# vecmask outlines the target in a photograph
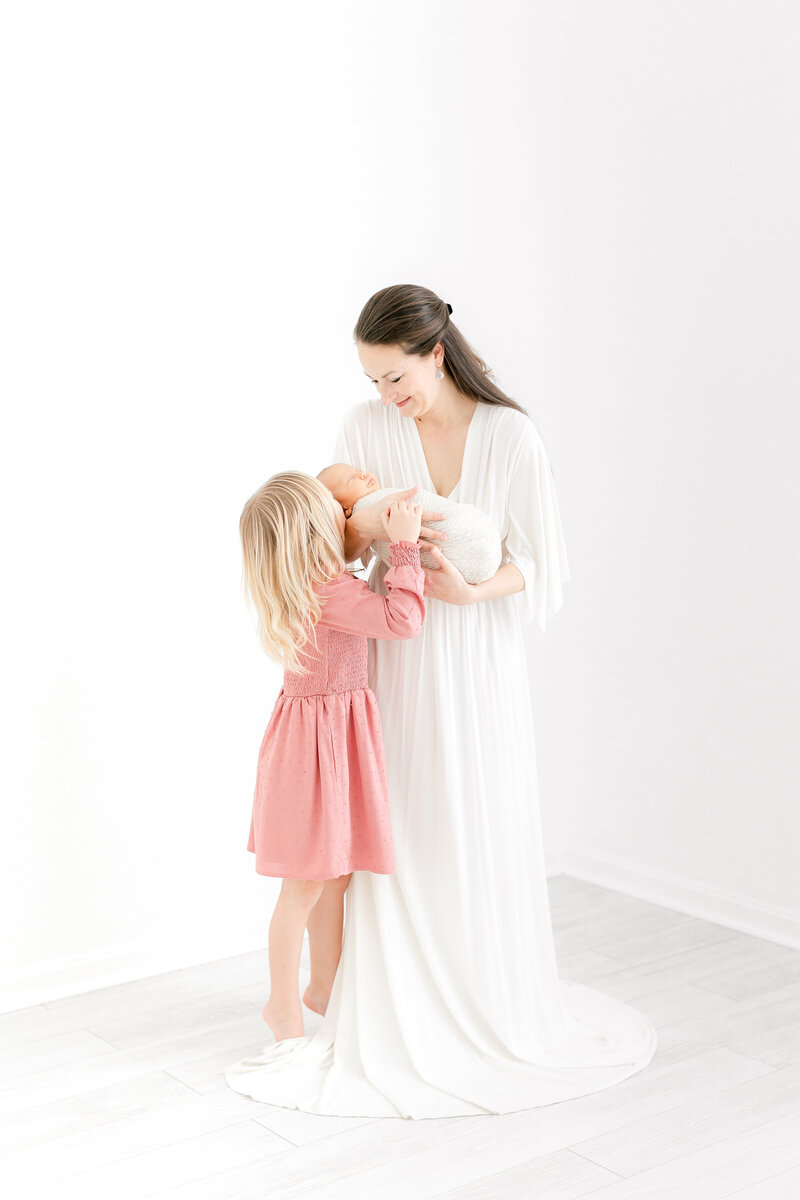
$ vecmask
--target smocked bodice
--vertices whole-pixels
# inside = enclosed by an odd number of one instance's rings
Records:
[[[286,696],[303,696],[340,692],[368,687],[368,642],[366,637],[336,630],[318,623],[316,629],[318,653],[315,654],[313,639],[309,639],[303,649],[303,662],[312,668],[308,676],[285,671],[283,689]]]
[[[388,596],[373,593],[367,583],[346,572],[312,585],[314,590],[325,598],[322,614],[311,637],[307,639],[300,652],[301,663],[310,669],[308,674],[285,671],[282,693],[288,697],[332,694],[368,688],[368,638],[410,638],[418,633],[424,618],[424,574],[420,566],[420,551],[417,543],[400,540],[391,544],[393,565],[383,578],[389,592]]]

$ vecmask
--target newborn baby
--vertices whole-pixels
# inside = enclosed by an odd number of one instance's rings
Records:
[[[419,489],[408,501],[422,504],[422,511],[442,511],[445,519],[429,522],[432,527],[443,525],[448,540],[440,545],[442,550],[469,583],[477,583],[493,576],[501,564],[502,556],[501,537],[491,518],[476,506],[442,497],[436,493]],[[338,463],[324,468],[317,476],[342,506],[346,519],[355,511],[381,504],[391,495],[402,489],[382,489],[376,477],[351,465]],[[379,560],[391,566],[388,539],[374,539],[370,547]],[[421,546],[420,559],[423,566],[438,568],[438,564],[429,551]]]

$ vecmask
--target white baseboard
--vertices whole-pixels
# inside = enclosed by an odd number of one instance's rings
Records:
[[[800,949],[800,912],[765,903],[756,899],[671,873],[627,863],[619,859],[575,846],[562,846],[552,857],[564,874],[733,930],[794,949]]]
[[[0,974],[0,1014],[11,1011],[210,962],[266,948],[264,919],[229,928],[209,931],[194,939],[174,935],[161,941],[135,941]],[[547,877],[563,874],[794,949],[800,949],[800,914],[666,872],[644,868],[578,847],[553,847],[545,855]],[[300,964],[308,967],[308,942],[306,934]]]
[[[266,948],[266,929],[264,918],[226,929],[206,930],[200,937],[188,938],[182,933],[160,940],[136,940],[15,970],[0,973],[0,1014],[146,978]],[[306,934],[300,964],[308,964],[308,945]]]

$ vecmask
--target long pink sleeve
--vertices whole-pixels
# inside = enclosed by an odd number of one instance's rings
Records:
[[[344,632],[385,639],[401,639],[415,637],[421,629],[425,614],[425,603],[423,597],[425,576],[420,564],[420,552],[417,544],[405,541],[391,543],[392,564],[384,578],[390,593],[386,596],[372,591],[366,581],[345,574],[318,587],[320,594],[328,597],[319,624]]]

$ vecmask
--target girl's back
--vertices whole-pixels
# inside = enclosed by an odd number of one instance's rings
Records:
[[[313,636],[302,647],[302,664],[311,668],[307,674],[287,671],[260,747],[248,849],[255,853],[257,874],[309,880],[335,878],[357,869],[391,874],[395,868],[380,716],[367,676],[368,638],[409,638],[418,634],[425,616],[424,577],[418,544],[399,540],[391,545],[393,564],[384,578],[389,595],[374,594],[365,581],[346,573],[313,588],[326,599]]]

